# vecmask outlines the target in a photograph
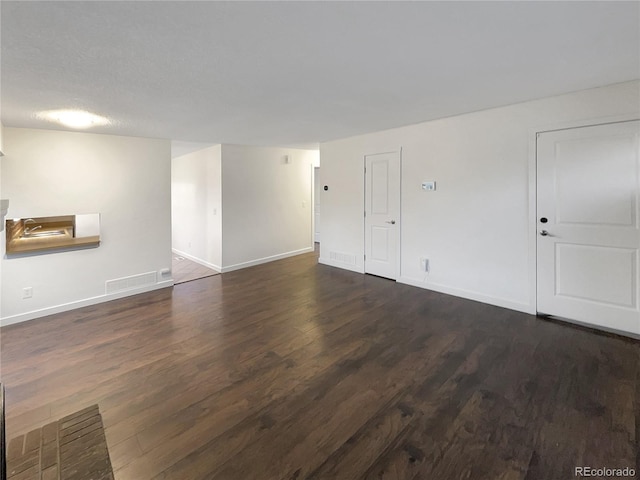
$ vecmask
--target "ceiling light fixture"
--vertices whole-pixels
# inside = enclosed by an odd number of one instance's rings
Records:
[[[40,113],[38,117],[45,120],[56,122],[71,128],[81,129],[110,124],[110,122],[107,118],[82,110],[53,110]]]

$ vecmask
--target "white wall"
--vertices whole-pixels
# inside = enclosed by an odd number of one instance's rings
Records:
[[[312,186],[313,166],[317,159],[317,151],[294,149],[222,145],[223,271],[228,271],[313,250],[312,225]],[[291,159],[291,163],[285,163],[286,154]]]
[[[402,149],[401,282],[533,313],[535,307],[535,132],[548,129],[597,121],[640,116],[640,82],[636,81],[528,102],[325,143],[320,146],[322,184],[330,186],[328,192],[321,191],[322,221],[321,263],[363,272],[364,155]],[[355,256],[355,265],[332,260],[332,252]],[[428,193],[421,190],[421,181],[436,180],[438,190]],[[431,270],[428,276],[421,272],[419,258],[429,257]]]
[[[158,271],[171,266],[170,183],[170,141],[72,132],[5,128],[5,156],[2,161],[2,194],[11,200],[10,217],[34,217],[67,214],[101,213],[101,245],[96,248],[2,259],[2,322],[7,324],[139,292],[172,285],[171,278],[165,279]],[[150,272],[157,272],[157,283],[117,294],[105,295],[105,281]],[[33,298],[22,300],[22,288],[33,287]]]
[[[221,158],[221,145],[216,145],[177,157],[172,160],[172,245],[173,251],[202,264],[220,270],[222,265]]]

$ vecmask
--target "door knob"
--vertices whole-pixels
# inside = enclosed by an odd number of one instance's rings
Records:
[[[386,221],[386,223],[392,224],[392,225],[396,223],[396,221],[394,220],[390,220],[392,221]]]
[[[539,232],[541,236],[548,236],[549,234],[550,233],[546,230],[542,230]]]

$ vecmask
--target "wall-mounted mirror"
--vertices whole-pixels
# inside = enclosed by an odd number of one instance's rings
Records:
[[[100,214],[84,214],[80,215],[72,215],[10,219],[6,220],[6,255],[12,255],[36,252],[44,252],[56,250],[95,247],[100,244]]]

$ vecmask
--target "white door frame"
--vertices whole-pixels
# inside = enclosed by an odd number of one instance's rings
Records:
[[[537,314],[537,248],[538,234],[537,229],[538,225],[537,216],[537,139],[539,134],[547,132],[616,123],[640,120],[640,114],[627,114],[568,121],[542,125],[529,129],[529,163],[528,167],[529,181],[529,230],[528,234],[529,272],[529,308],[527,312],[533,315]],[[629,336],[629,332],[617,332]]]
[[[315,249],[315,245],[316,240],[316,200],[320,201],[319,200],[320,195],[317,195],[316,188],[316,183],[319,179],[318,176],[319,168],[312,163],[311,166],[311,215],[312,219],[311,224],[311,244]]]
[[[366,271],[366,245],[366,218],[364,214],[365,210],[367,190],[366,181],[367,183],[366,168],[366,157],[374,155],[393,154],[397,154],[399,165],[399,208],[397,223],[398,223],[398,230],[397,259],[395,278],[396,283],[401,278],[402,240],[402,154],[402,147],[400,146],[394,149],[384,150],[376,152],[365,153],[362,158],[363,172],[363,202],[362,206],[363,216],[363,265],[363,273],[367,274]]]

